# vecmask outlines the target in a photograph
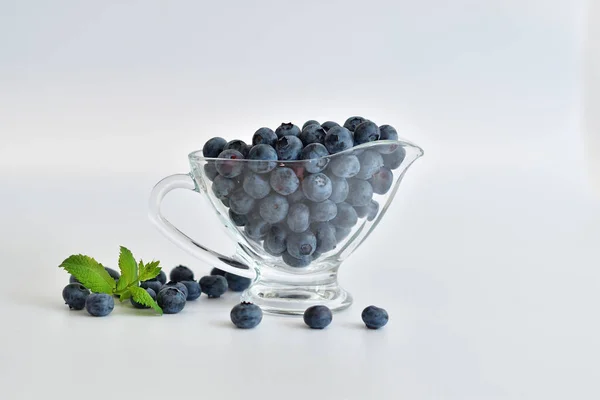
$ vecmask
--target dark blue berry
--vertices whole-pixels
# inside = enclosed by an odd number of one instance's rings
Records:
[[[204,173],[207,178],[211,181],[212,181],[217,177],[218,173],[215,162],[213,161],[208,161],[203,167]]]
[[[234,212],[230,209],[228,212],[230,220],[237,226],[245,226],[248,222],[248,218],[246,215],[238,214]]]
[[[379,171],[374,174],[369,181],[373,189],[373,192],[379,194],[384,194],[388,192],[392,185],[393,181],[393,173],[388,168],[382,167]]]
[[[305,178],[302,183],[302,189],[306,197],[310,200],[316,202],[321,202],[328,199],[331,195],[332,191],[332,187],[331,180],[325,174],[321,173],[312,174]]]
[[[206,158],[215,158],[219,156],[219,155],[224,149],[228,141],[220,137],[215,137],[208,140],[205,144],[203,148],[203,156]]]
[[[336,228],[330,224],[325,222],[321,222],[311,225],[311,229],[315,235],[317,243],[315,253],[312,254],[314,258],[316,253],[320,254],[325,253],[332,250],[336,248],[337,243],[336,232]]]
[[[352,230],[351,228],[347,228],[338,226],[337,228],[336,226],[336,231],[335,233],[336,239],[338,243],[342,242],[344,239],[348,237]]]
[[[229,197],[229,202],[231,210],[237,214],[244,215],[249,213],[254,207],[256,200],[245,192],[244,188],[239,188],[234,191]]]
[[[300,259],[305,256],[309,256],[313,254],[316,248],[316,237],[311,231],[307,230],[307,231],[299,233],[290,233],[287,238],[287,252],[292,256],[296,258]]]
[[[269,223],[266,221],[259,215],[257,216],[253,215],[248,217],[248,222],[244,229],[245,234],[250,238],[256,240],[261,239],[265,237],[269,229]]]
[[[384,162],[382,156],[379,152],[372,150],[366,150],[358,156],[360,164],[360,171],[354,176],[357,178],[366,180],[371,178],[374,174],[378,172],[383,165],[384,167]]]
[[[384,309],[372,305],[365,308],[362,313],[361,317],[367,328],[372,329],[378,329],[386,325],[389,319],[388,312]]]
[[[277,159],[286,161],[299,159],[303,146],[302,142],[299,138],[295,136],[288,135],[279,138],[276,144],[275,149],[279,158]]]
[[[311,221],[315,221],[324,222],[332,220],[337,214],[337,207],[335,203],[329,199],[322,202],[310,204],[310,215]]]
[[[319,125],[310,125],[305,128],[303,128],[302,132],[297,136],[302,142],[305,146],[314,143],[318,143],[322,144],[326,135],[325,130]]]
[[[243,188],[246,193],[252,197],[256,199],[261,199],[265,197],[269,194],[271,189],[269,180],[268,176],[251,172],[248,172],[244,178],[243,183]]]
[[[163,285],[160,281],[156,280],[156,281],[151,280],[149,281],[145,281],[140,283],[140,287],[144,288],[145,289],[152,289],[155,293],[159,292]]]
[[[230,317],[233,324],[237,327],[243,329],[250,329],[256,327],[262,320],[263,313],[259,306],[249,303],[243,302],[233,307],[230,313]]]
[[[70,283],[63,289],[62,294],[64,301],[68,305],[70,309],[78,310],[82,310],[85,306],[87,297],[90,295],[90,291],[81,284],[79,283]]]
[[[118,281],[120,278],[120,273],[117,271],[111,268],[107,267],[105,267],[105,269],[112,278],[116,281]]]
[[[273,130],[267,127],[262,127],[255,132],[253,136],[252,141],[253,146],[261,144],[269,145],[270,146],[274,146],[277,140],[277,136]]]
[[[236,150],[228,149],[223,151],[219,154],[219,158],[216,162],[216,168],[220,175],[226,178],[231,178],[236,177],[242,173],[244,168],[244,163],[239,161],[244,159],[243,154]]]
[[[290,206],[287,217],[287,225],[291,231],[299,233],[304,231],[309,228],[310,224],[310,214],[309,207],[302,203],[296,203]]]
[[[111,295],[104,293],[91,293],[87,298],[85,304],[86,309],[90,315],[100,317],[105,316],[111,313],[114,308],[114,299]]]
[[[186,266],[181,265],[174,267],[171,271],[169,277],[172,282],[178,282],[186,280],[194,280],[194,275],[193,271]]]
[[[192,280],[188,281],[182,281],[179,283],[184,284],[187,290],[186,301],[191,301],[195,300],[200,297],[201,293],[201,289],[199,283],[195,281]]]
[[[312,262],[313,258],[312,256],[303,256],[299,258],[297,258],[291,255],[290,255],[287,251],[282,254],[282,260],[288,265],[295,268],[302,268],[307,266]]]
[[[331,128],[335,127],[337,127],[341,126],[337,123],[332,121],[327,121],[320,125],[327,133]]]
[[[396,130],[396,129],[389,125],[383,125],[379,127],[380,133],[380,140],[398,140],[398,134]]]
[[[293,169],[285,167],[280,167],[275,170],[271,173],[270,180],[270,185],[274,191],[280,194],[285,196],[295,192],[299,186],[299,180],[296,174]]]
[[[264,243],[264,247],[270,254],[274,255],[278,255],[286,251],[287,247],[286,241],[287,237],[287,230],[283,226],[279,225],[274,225],[270,227],[270,228],[265,238]]]
[[[306,198],[301,188],[297,188],[299,189],[297,190],[291,194],[288,195],[287,198],[290,204],[296,203],[305,200]]]
[[[372,198],[373,194],[373,189],[370,183],[364,180],[352,178],[348,180],[349,191],[345,202],[353,206],[365,206],[369,204]]]
[[[232,274],[228,273],[225,273],[225,277],[227,281],[229,289],[235,292],[241,292],[247,289],[250,285],[252,281],[251,279]]]
[[[343,127],[332,127],[327,133],[325,137],[324,144],[329,152],[329,153],[333,154],[341,152],[348,149],[352,148],[354,144],[352,134],[349,130]]]
[[[358,222],[358,217],[354,208],[349,204],[345,202],[337,204],[337,214],[335,218],[330,222],[337,228],[351,228]]]
[[[164,314],[175,314],[181,312],[185,306],[187,295],[177,287],[166,286],[161,289],[157,295],[157,303],[162,309]]]
[[[348,193],[348,184],[346,178],[341,178],[335,175],[328,171],[327,175],[330,179],[332,186],[332,193],[329,199],[335,203],[339,203],[344,202],[347,197]]]
[[[226,292],[228,288],[228,284],[226,278],[222,276],[216,275],[209,275],[201,278],[199,282],[200,287],[202,292],[206,294],[210,298],[218,298]]]
[[[277,151],[270,145],[264,144],[260,144],[253,147],[250,151],[248,155],[248,159],[253,161],[248,163],[248,168],[252,171],[257,173],[262,174],[269,172],[275,168],[277,164],[276,161],[278,157]]]
[[[330,163],[329,170],[335,175],[342,178],[349,178],[353,177],[359,173],[360,169],[360,164],[359,160],[357,156],[353,154],[345,154],[343,155],[339,155],[332,158]]]
[[[319,143],[313,143],[306,145],[302,151],[300,157],[303,160],[307,160],[302,164],[306,170],[311,173],[318,173],[324,170],[327,166],[329,162],[329,158],[326,158],[329,154],[325,146]]]
[[[290,122],[291,123],[283,123],[277,128],[275,132],[279,139],[285,136],[298,136],[300,132],[300,128]]]
[[[166,283],[167,279],[166,273],[162,270],[161,270],[157,276],[153,278],[146,281],[147,282],[153,281],[157,281],[161,283],[163,285]]]
[[[136,308],[141,309],[146,309],[150,308],[150,307],[143,304],[139,303],[133,299],[133,296],[130,300],[131,304]],[[156,293],[153,289],[149,288],[145,288],[146,292],[151,296],[153,300],[157,300],[156,299],[157,294]]]
[[[72,275],[70,275],[69,279],[69,283],[80,283],[79,280]]]
[[[224,150],[235,150],[241,153],[244,157],[246,159],[248,155],[250,150],[250,146],[247,145],[244,141],[236,139],[228,142],[225,147]]]
[[[303,318],[305,323],[312,329],[323,329],[329,325],[332,321],[333,316],[331,311],[328,307],[321,305],[316,305],[309,308],[305,310]]]
[[[402,147],[398,147],[396,150],[389,154],[383,154],[383,165],[387,168],[393,170],[398,168],[403,162],[406,155],[405,149]]]
[[[218,275],[223,276],[227,273],[226,272],[220,269],[215,267],[210,271],[210,275]]]
[[[380,131],[377,125],[370,121],[364,121],[355,128],[354,133],[354,142],[355,146],[358,145],[379,140],[380,136]]]
[[[287,216],[289,208],[289,204],[287,200],[284,196],[277,194],[272,193],[268,196],[260,201],[259,212],[262,219],[269,223],[274,224],[283,221]]]
[[[319,122],[315,120],[308,120],[303,124],[302,129],[303,131],[307,126],[312,125],[319,125]]]
[[[345,122],[343,126],[347,129],[354,132],[357,127],[362,123],[366,121],[368,121],[364,118],[359,116],[355,116],[348,118]]]
[[[187,285],[186,287],[180,280],[179,282],[169,281],[164,286],[170,287],[174,287],[181,291],[185,296],[187,299],[188,293]],[[165,288],[164,287],[160,289],[162,290]]]
[[[214,195],[218,198],[222,200],[228,198],[235,189],[237,185],[233,179],[229,179],[222,176],[218,175],[214,180],[211,188]]]

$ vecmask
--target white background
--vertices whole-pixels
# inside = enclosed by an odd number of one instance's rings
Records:
[[[588,167],[600,157],[591,146],[594,121],[580,119],[585,105],[581,101],[582,75],[586,45],[584,1],[563,0],[302,1],[145,2],[0,1],[0,265],[4,283],[0,296],[0,398],[12,400],[60,396],[64,399],[151,398],[169,397],[286,399],[599,399],[600,324],[597,317],[600,298],[600,198],[592,189]],[[297,319],[266,317],[255,331],[234,330],[227,316],[236,296],[189,303],[181,314],[158,318],[120,306],[107,318],[98,319],[68,310],[59,296],[68,276],[56,266],[71,253],[86,253],[114,267],[119,245],[129,246],[137,257],[160,259],[166,269],[183,262],[201,276],[211,268],[194,260],[162,238],[146,219],[148,193],[154,183],[168,174],[187,171],[186,155],[213,136],[249,139],[256,128],[312,119],[341,121],[356,113],[397,127],[403,136],[422,146],[427,154],[409,170],[398,196],[381,225],[341,269],[342,284],[355,295],[355,306],[337,316],[326,331],[309,331]],[[200,241],[226,253],[233,249],[215,219],[194,193],[176,193],[165,200],[164,213]],[[360,311],[371,303],[389,309],[390,324],[377,333],[360,327]]]

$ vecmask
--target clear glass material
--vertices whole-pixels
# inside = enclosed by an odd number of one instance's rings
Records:
[[[342,262],[361,245],[381,220],[397,192],[401,181],[409,166],[424,153],[421,148],[405,140],[367,142],[340,153],[310,160],[286,161],[225,160],[204,158],[201,151],[190,153],[189,158],[191,173],[169,176],[159,182],[153,190],[150,201],[150,218],[161,231],[176,244],[211,265],[232,273],[252,278],[254,283],[242,294],[242,300],[257,304],[266,312],[284,314],[302,314],[307,307],[319,304],[326,305],[335,311],[351,306],[352,296],[338,285],[337,275]],[[174,188],[184,188],[202,193],[216,212],[233,242],[237,244],[237,250],[232,257],[226,257],[195,242],[172,225],[160,213],[160,204],[165,195]],[[280,186],[273,175],[289,173]],[[330,183],[332,187],[332,194],[328,196]],[[261,184],[264,190],[254,190]],[[317,193],[310,189],[319,186]],[[327,196],[326,204],[320,200]]]

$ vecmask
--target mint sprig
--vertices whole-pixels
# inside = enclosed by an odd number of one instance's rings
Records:
[[[102,265],[93,258],[85,255],[73,255],[64,260],[59,266],[71,274],[82,284],[93,292],[110,294],[119,296],[121,302],[133,297],[136,302],[143,304],[152,308],[158,313],[162,315],[162,309],[143,288],[139,287],[139,282],[155,278],[160,272],[159,261],[153,261],[145,265],[142,260],[137,263],[131,251],[121,245],[118,263],[121,272],[121,276],[118,282],[111,277]]]

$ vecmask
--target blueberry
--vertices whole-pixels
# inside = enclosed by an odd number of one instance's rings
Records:
[[[358,145],[379,140],[380,136],[380,131],[377,125],[370,121],[364,121],[355,128],[354,133],[354,141],[355,145]]]
[[[300,128],[290,122],[291,123],[282,123],[275,131],[276,134],[278,138],[281,138],[285,136],[298,136],[300,132]]]
[[[299,186],[299,180],[296,174],[293,169],[285,167],[280,167],[275,170],[271,173],[270,180],[270,185],[274,191],[282,195],[288,195],[295,192]]]
[[[287,218],[287,225],[291,231],[299,233],[304,231],[308,229],[310,225],[310,214],[309,207],[302,203],[296,203],[290,206]]]
[[[228,197],[234,191],[236,187],[236,183],[233,179],[229,179],[222,176],[218,175],[214,180],[211,188],[214,195],[218,198],[222,200]]]
[[[234,212],[230,209],[228,212],[230,220],[237,226],[245,226],[248,222],[248,218],[246,215],[238,214]]]
[[[376,217],[379,211],[379,204],[376,200],[372,200],[370,204],[367,206],[368,210],[367,215],[367,220],[369,221],[373,221]]]
[[[367,328],[372,329],[378,329],[386,325],[389,319],[388,312],[384,309],[372,305],[365,308],[362,313],[361,317]]]
[[[283,226],[279,225],[272,225],[269,230],[264,241],[264,247],[270,254],[274,255],[278,255],[286,251],[287,247],[286,241],[287,235],[287,230]]]
[[[191,301],[195,300],[200,297],[201,293],[201,291],[199,283],[195,281],[191,280],[187,281],[182,281],[179,283],[184,284],[187,290],[186,301]]]
[[[297,258],[291,255],[290,255],[287,251],[282,254],[282,260],[288,265],[292,267],[298,268],[302,268],[307,266],[312,262],[313,258],[312,256],[303,256],[299,258]]]
[[[303,124],[302,129],[303,131],[307,126],[312,125],[319,125],[319,122],[315,120],[308,120]]]
[[[157,281],[161,283],[163,285],[166,283],[167,279],[166,273],[162,270],[161,270],[157,276],[153,278],[146,281],[146,282]]]
[[[186,299],[189,293],[186,285],[181,282],[180,280],[179,282],[169,281],[163,286],[170,287],[174,287],[181,291],[181,292],[185,295]],[[165,288],[164,287],[160,289],[162,290]]]
[[[312,174],[305,178],[302,183],[302,189],[305,195],[309,200],[317,202],[321,202],[328,199],[331,195],[332,191],[332,186],[331,181],[325,174],[321,173]]]
[[[341,152],[348,149],[352,148],[354,144],[352,134],[347,128],[339,127],[332,127],[327,133],[325,137],[324,144],[329,152],[329,153],[333,154]]]
[[[291,204],[303,201],[307,198],[306,197],[303,192],[301,188],[300,188],[288,196],[287,195],[288,202]]]
[[[311,173],[318,173],[324,170],[327,166],[329,162],[329,158],[326,158],[329,154],[325,146],[319,143],[313,143],[306,145],[302,151],[300,157],[303,160],[308,160],[302,164],[306,170]]]
[[[373,189],[371,185],[368,181],[353,178],[348,180],[349,190],[346,202],[347,203],[353,206],[365,206],[369,204],[372,198],[373,194]]]
[[[219,200],[221,201],[221,202],[224,206],[229,207],[229,200],[228,198],[224,198]]]
[[[237,327],[241,329],[250,329],[256,327],[262,320],[263,313],[259,306],[251,303],[243,302],[233,307],[230,313],[230,317],[233,324]]]
[[[276,161],[278,157],[277,151],[272,146],[265,144],[260,144],[252,147],[248,155],[248,159],[253,161],[248,163],[248,168],[254,172],[262,174],[269,172],[275,168],[277,164]]]
[[[239,175],[243,172],[244,167],[244,163],[239,161],[244,159],[244,156],[238,150],[228,149],[223,151],[219,154],[219,158],[216,162],[216,168],[220,175],[226,178],[231,178],[235,177]]]
[[[402,147],[398,147],[396,150],[389,154],[383,154],[383,165],[387,168],[393,170],[398,168],[403,162],[406,155],[405,149]]]
[[[297,160],[300,156],[301,151],[303,147],[302,141],[296,136],[287,135],[279,138],[275,146],[275,149],[277,153],[279,160]]]
[[[308,256],[312,255],[316,248],[316,237],[311,231],[307,230],[307,231],[299,233],[290,233],[287,238],[287,252],[292,256],[300,259],[304,256]]]
[[[348,184],[346,179],[338,177],[330,172],[326,175],[329,177],[332,184],[332,193],[329,199],[335,203],[339,203],[344,202],[347,197],[348,193]]]
[[[209,161],[211,162],[208,162],[203,166],[204,174],[210,181],[214,181],[218,174],[215,163],[214,161]]]
[[[248,218],[248,222],[245,227],[244,231],[247,236],[252,239],[257,240],[261,239],[265,237],[269,229],[269,223],[264,220],[259,216],[252,218]]]
[[[245,192],[244,188],[239,188],[230,195],[229,200],[231,210],[237,214],[244,215],[249,213],[254,207],[256,200]]]
[[[210,271],[210,275],[216,275],[225,276],[226,272],[220,269],[215,267]]]
[[[114,308],[114,299],[111,295],[104,293],[91,293],[86,299],[85,303],[85,307],[89,314],[93,316],[100,317],[105,316],[111,313]]]
[[[202,151],[205,158],[217,158],[224,149],[228,141],[220,137],[215,137],[208,140],[205,144]]]
[[[325,130],[319,125],[310,125],[305,128],[303,128],[302,132],[298,136],[298,137],[306,147],[308,144],[318,143],[322,144],[326,135]]]
[[[111,268],[107,267],[105,267],[105,269],[112,278],[116,281],[118,281],[120,278],[120,273],[117,271]]]
[[[317,221],[321,222],[328,221],[332,220],[337,214],[337,207],[335,203],[329,199],[322,202],[310,204],[310,217],[312,221]]]
[[[226,272],[225,277],[227,281],[229,289],[235,292],[241,292],[245,290],[249,287],[251,283],[251,279],[232,274]]]
[[[271,189],[268,176],[267,176],[251,172],[248,172],[244,178],[243,183],[243,188],[246,193],[255,199],[261,199],[265,197],[269,194]]]
[[[261,200],[259,208],[260,216],[267,222],[272,224],[277,223],[282,221],[286,218],[289,208],[289,204],[286,198],[278,194],[271,194],[265,198]]]
[[[336,228],[330,224],[325,222],[318,222],[320,223],[315,223],[310,227],[316,237],[316,249],[314,254],[313,252],[313,258],[315,253],[323,254],[336,248],[337,243],[336,232]]]
[[[70,275],[69,279],[69,283],[80,283],[79,280],[72,275]]]
[[[365,118],[359,116],[355,116],[348,118],[345,122],[343,127],[351,131],[355,131],[355,130],[358,126],[359,125],[364,122],[367,121]]]
[[[236,139],[228,142],[225,147],[224,150],[235,150],[241,153],[246,159],[248,155],[250,148],[243,140]]]
[[[361,179],[370,179],[384,164],[382,156],[379,152],[372,150],[367,150],[358,156],[360,163],[360,170],[355,177]]]
[[[180,265],[175,267],[171,270],[169,277],[171,281],[175,282],[179,282],[185,280],[194,280],[194,275],[193,271],[186,266]]]
[[[383,125],[379,127],[380,133],[380,140],[398,140],[398,134],[396,130],[396,129],[389,125]]]
[[[175,314],[181,312],[185,306],[187,295],[176,287],[166,286],[161,289],[157,295],[157,303],[162,309],[164,314]]]
[[[207,294],[208,298],[218,298],[226,292],[228,288],[228,284],[226,278],[222,276],[216,275],[209,275],[201,278],[199,282],[200,287],[203,293]]]
[[[130,298],[130,301],[132,305],[136,308],[141,309],[146,309],[150,308],[150,307],[143,304],[139,303],[132,298]],[[156,293],[153,289],[149,288],[145,288],[146,292],[151,296],[153,300],[156,300]]]
[[[341,242],[351,233],[352,229],[351,228],[337,227],[336,226],[336,231],[335,233],[336,239],[339,244]]]
[[[163,285],[161,282],[157,281],[145,281],[140,283],[140,287],[144,288],[145,289],[151,289],[156,293],[158,293],[162,287]]]
[[[326,132],[330,130],[331,128],[341,126],[337,123],[332,121],[327,121],[322,124],[321,125],[321,126]]]
[[[338,211],[336,217],[330,222],[337,228],[351,228],[358,222],[358,217],[354,208],[349,204],[345,202],[337,204]]]
[[[369,181],[373,189],[373,192],[379,194],[384,194],[388,192],[392,185],[393,181],[393,174],[388,168],[382,167],[379,171],[374,174]]]
[[[79,283],[70,283],[63,289],[62,294],[63,299],[70,309],[78,310],[82,310],[85,306],[87,297],[90,295],[90,291],[81,284]]]
[[[360,164],[359,160],[357,156],[353,154],[347,154],[343,155],[332,157],[329,168],[330,171],[337,176],[343,178],[348,178],[353,177],[359,173],[360,169]]]
[[[332,321],[333,316],[331,311],[328,307],[321,305],[316,305],[309,308],[305,310],[303,318],[306,325],[307,325],[312,329],[323,329],[329,325]]]
[[[262,127],[255,132],[252,138],[252,142],[253,146],[263,144],[271,146],[274,146],[277,140],[277,136],[273,130],[267,127]]]

